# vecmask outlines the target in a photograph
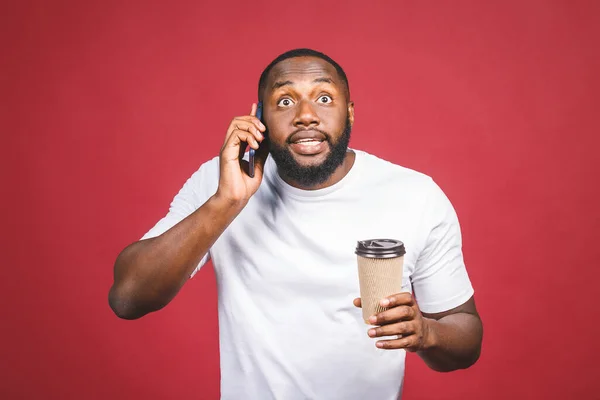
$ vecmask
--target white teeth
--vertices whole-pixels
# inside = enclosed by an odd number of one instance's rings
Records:
[[[320,141],[313,139],[303,139],[299,140],[295,143],[312,144],[316,144],[320,143]]]

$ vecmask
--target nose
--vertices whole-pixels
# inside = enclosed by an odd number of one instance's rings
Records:
[[[295,127],[304,127],[317,126],[320,124],[320,120],[318,116],[312,106],[311,102],[302,100],[298,105],[296,114],[293,122]]]

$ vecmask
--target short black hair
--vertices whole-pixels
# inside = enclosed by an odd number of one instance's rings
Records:
[[[323,59],[334,67],[346,87],[346,91],[349,101],[350,95],[350,91],[347,77],[341,66],[335,61],[324,53],[308,48],[299,48],[297,49],[290,50],[280,55],[276,58],[265,68],[260,77],[258,88],[258,97],[261,101],[261,93],[265,88],[268,76],[273,67],[280,62],[290,58],[303,57],[315,57]]]

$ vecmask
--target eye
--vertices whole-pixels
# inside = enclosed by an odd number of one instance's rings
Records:
[[[331,97],[327,95],[322,95],[324,96],[319,97],[318,101],[323,104],[327,104],[332,102],[332,98]]]
[[[284,98],[278,101],[277,106],[282,107],[288,107],[292,105],[293,105],[293,101],[291,99],[287,98]]]

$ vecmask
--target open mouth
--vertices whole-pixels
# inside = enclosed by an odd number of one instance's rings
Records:
[[[313,131],[303,131],[292,136],[292,141],[290,146],[292,151],[300,155],[315,155],[325,151],[328,147],[325,135],[319,132]]]
[[[311,146],[318,145],[324,141],[324,140],[315,139],[311,138],[306,138],[308,139],[301,139],[294,142],[292,143],[295,144],[300,144],[308,146]]]

